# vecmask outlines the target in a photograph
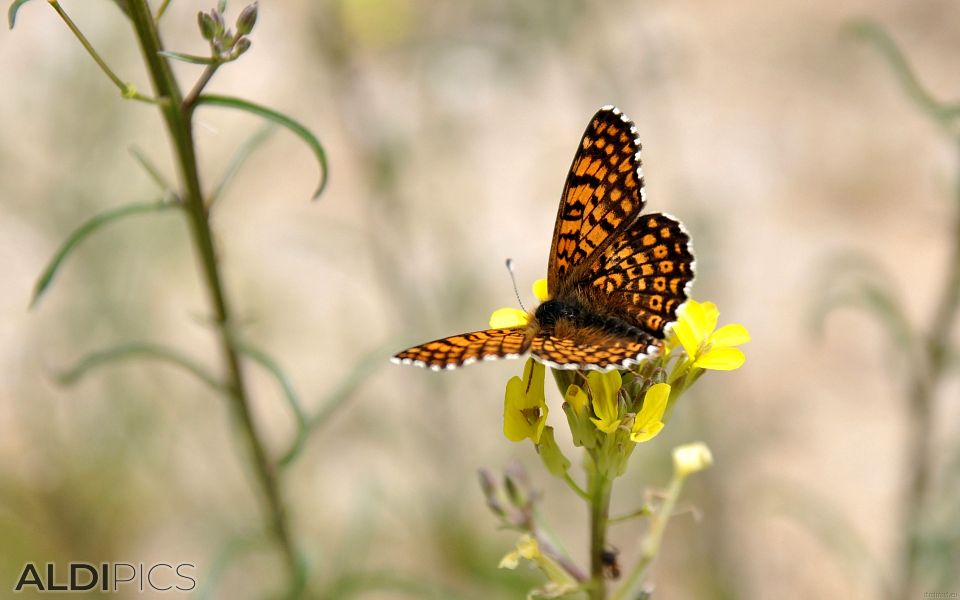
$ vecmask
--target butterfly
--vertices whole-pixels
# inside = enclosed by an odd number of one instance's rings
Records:
[[[603,106],[590,120],[576,153],[563,190],[549,257],[547,284],[549,297],[535,309],[526,326],[482,330],[443,338],[404,350],[393,357],[394,362],[435,369],[451,369],[480,360],[516,358],[528,352],[537,360],[554,369],[600,370],[624,369],[658,353],[680,306],[687,298],[694,275],[694,258],[688,233],[677,219],[664,213],[641,214],[646,202],[637,130],[632,121],[615,106]]]

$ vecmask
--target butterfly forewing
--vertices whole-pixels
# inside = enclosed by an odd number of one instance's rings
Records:
[[[666,325],[676,319],[676,310],[688,297],[688,288],[694,277],[694,262],[689,236],[677,220],[668,215],[655,213],[640,216],[626,232],[605,248],[602,255],[590,265],[590,272],[581,285],[588,285],[612,297],[623,313],[624,320],[661,338]]]
[[[601,108],[591,120],[581,140],[565,184],[555,227],[548,268],[548,287],[552,293],[563,292],[569,279],[576,279],[576,272],[596,252],[603,249],[615,237],[617,232],[628,228],[645,204],[640,154],[640,145],[634,125],[615,106]]]
[[[528,350],[530,343],[529,338],[524,328],[513,328],[509,329],[491,329],[472,332],[435,340],[406,350],[392,357],[395,363],[412,364],[437,370],[455,368],[479,360],[488,360],[502,358],[515,358]]]

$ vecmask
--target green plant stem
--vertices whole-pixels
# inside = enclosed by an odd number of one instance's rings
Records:
[[[198,97],[209,82],[222,63],[218,62],[214,62],[205,67],[200,77],[192,89],[182,101],[182,107],[184,111],[192,111],[196,104]]]
[[[665,529],[672,515],[683,484],[683,478],[676,475],[672,479],[663,503],[658,509],[651,522],[650,529],[641,546],[641,552],[638,561],[625,578],[620,586],[611,597],[610,600],[625,600],[656,557],[660,547]]]
[[[905,462],[910,468],[905,494],[902,527],[902,573],[894,598],[909,598],[916,586],[918,564],[922,549],[922,521],[931,478],[930,473],[933,462],[934,402],[946,368],[950,349],[950,338],[960,310],[960,179],[958,179],[953,232],[953,243],[947,277],[929,327],[925,346],[926,368],[916,369],[911,381],[908,408],[908,420],[909,426]],[[960,158],[960,139],[956,139],[957,151]]]
[[[219,270],[219,265],[202,193],[195,151],[190,113],[184,110],[181,91],[168,62],[158,54],[163,48],[147,0],[128,0],[129,11],[157,96],[166,100],[159,105],[174,147],[178,172],[183,190],[181,196],[189,218],[194,245],[198,255],[211,305],[219,343],[227,368],[227,384],[234,408],[253,459],[253,467],[264,496],[271,530],[281,550],[290,584],[289,597],[302,595],[304,572],[292,535],[275,468],[269,458],[256,428],[239,356],[232,343],[231,328],[231,313]]]
[[[594,469],[589,478],[588,491],[590,502],[590,572],[589,595],[590,600],[606,600],[606,586],[604,578],[604,570],[603,555],[606,544],[606,537],[609,515],[612,481],[606,474]]]
[[[88,53],[107,76],[116,86],[124,97],[140,101],[151,103],[156,103],[155,99],[143,95],[136,91],[135,87],[131,84],[123,81],[116,74],[105,62],[86,37],[60,5],[57,0],[49,0],[49,4],[58,14]]]

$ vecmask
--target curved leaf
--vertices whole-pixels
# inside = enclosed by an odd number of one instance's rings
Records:
[[[332,391],[325,398],[320,408],[309,420],[309,429],[315,430],[323,427],[326,423],[353,395],[369,378],[375,371],[387,364],[387,359],[391,353],[389,349],[395,346],[397,342],[390,342],[372,350],[360,358]]]
[[[281,466],[286,466],[298,455],[306,440],[308,427],[307,418],[297,394],[290,380],[277,361],[263,351],[248,345],[237,343],[233,343],[234,347],[241,353],[247,356],[269,371],[278,382],[294,416],[296,424],[296,431],[294,440],[291,446],[278,461]]]
[[[879,25],[869,20],[857,20],[849,24],[847,29],[853,35],[873,45],[882,55],[893,71],[903,89],[916,106],[943,125],[948,126],[952,120],[960,116],[960,104],[950,104],[939,101],[925,88],[916,75],[908,60],[892,37]]]
[[[8,10],[8,21],[9,29],[13,30],[16,20],[17,14],[21,6],[30,0],[14,0],[11,4]]]
[[[112,363],[117,361],[141,357],[154,359],[180,367],[191,373],[216,391],[225,393],[228,389],[217,378],[184,354],[172,349],[159,345],[147,343],[129,343],[104,350],[93,352],[83,357],[73,366],[59,374],[58,379],[63,385],[71,385],[87,374],[91,370],[99,366]]]
[[[239,109],[255,114],[287,128],[303,140],[312,150],[321,168],[321,179],[313,196],[314,200],[321,194],[327,184],[328,176],[328,166],[325,152],[319,141],[308,129],[298,122],[283,114],[268,108],[237,98],[215,95],[200,95],[196,101],[197,106],[202,104]]]
[[[213,191],[209,196],[208,205],[213,206],[222,195],[251,154],[271,135],[275,127],[271,124],[267,124],[244,142],[237,150],[226,169],[219,182]]]
[[[128,204],[107,211],[91,218],[70,234],[51,259],[36,283],[30,305],[31,309],[46,291],[64,260],[78,243],[104,225],[126,216],[149,212],[160,211],[179,207],[179,205],[165,201],[160,202]]]

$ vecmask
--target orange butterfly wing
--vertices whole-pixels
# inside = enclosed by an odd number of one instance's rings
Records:
[[[617,306],[626,321],[651,333],[662,339],[666,325],[676,320],[676,311],[687,298],[694,275],[694,259],[690,245],[690,238],[680,222],[668,215],[653,213],[642,216],[621,236],[611,243],[591,266],[585,284],[609,298],[609,303]]]
[[[596,253],[603,250],[615,237],[616,232],[629,228],[645,204],[640,153],[641,147],[634,124],[618,108],[607,106],[600,109],[591,120],[581,140],[565,184],[555,226],[548,268],[548,287],[552,295],[562,294],[568,287],[570,282],[579,279],[578,271]]]
[[[530,345],[530,338],[525,328],[511,328],[509,329],[491,329],[472,332],[435,340],[400,352],[392,358],[393,362],[400,364],[411,364],[436,370],[451,369],[480,360],[490,360],[502,358],[516,358],[527,351]]]

